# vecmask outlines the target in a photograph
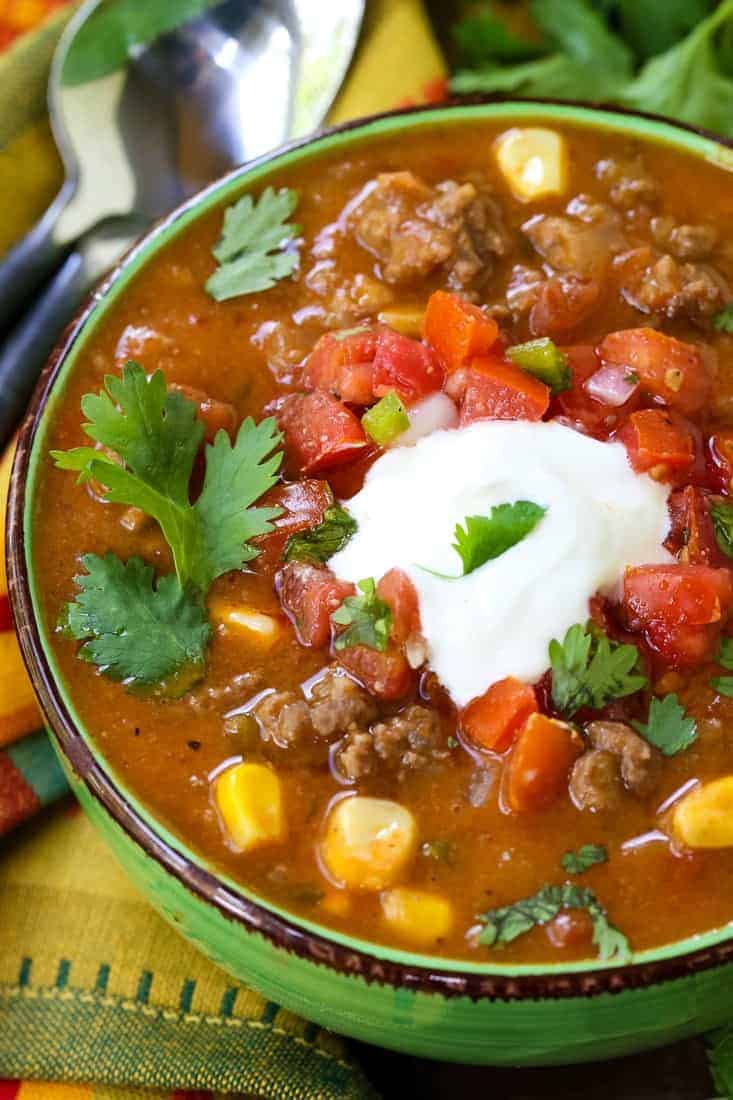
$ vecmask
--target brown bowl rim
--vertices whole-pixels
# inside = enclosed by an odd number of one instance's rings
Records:
[[[48,397],[64,362],[98,304],[155,233],[167,229],[225,181],[232,180],[287,153],[307,146],[326,136],[346,132],[386,118],[468,106],[500,103],[535,104],[539,107],[560,106],[648,119],[678,130],[694,133],[733,150],[733,141],[711,131],[656,115],[598,102],[477,94],[378,113],[320,130],[310,136],[287,143],[223,175],[161,219],[157,220],[95,287],[59,339],[39,379],[20,430],[10,483],[6,543],[9,596],[23,659],[55,741],[75,775],[123,832],[166,872],[176,878],[189,892],[250,933],[259,933],[275,947],[347,976],[445,997],[515,1001],[588,997],[653,986],[718,967],[733,961],[733,929],[728,940],[668,958],[584,971],[556,971],[533,974],[490,974],[451,970],[449,966],[408,964],[381,957],[376,943],[373,952],[347,946],[311,931],[240,893],[167,843],[138,815],[94,756],[70,716],[51,672],[35,621],[26,561],[24,533],[25,487],[30,453]]]

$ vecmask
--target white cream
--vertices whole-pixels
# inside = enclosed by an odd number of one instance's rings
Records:
[[[459,430],[434,432],[411,446],[386,452],[370,469],[363,488],[347,505],[359,528],[346,547],[328,562],[338,577],[355,582],[367,577],[378,578],[394,566],[408,573],[419,594],[421,619],[432,667],[457,704],[463,705],[508,674],[531,683],[548,668],[548,644],[553,637],[561,639],[570,625],[588,620],[588,600],[595,592],[612,592],[627,566],[674,560],[661,545],[670,526],[667,508],[668,488],[632,471],[622,444],[598,442],[556,422],[484,421]],[[419,566],[457,577],[462,563],[453,546],[455,525],[471,515],[488,515],[492,506],[524,499],[544,506],[548,510],[533,531],[517,545],[463,578],[442,580]]]

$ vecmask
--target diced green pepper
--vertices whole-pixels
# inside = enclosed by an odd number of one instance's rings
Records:
[[[396,393],[390,392],[362,416],[361,422],[364,429],[371,439],[380,446],[385,446],[409,428],[410,423],[404,405]]]
[[[572,384],[572,375],[565,356],[550,338],[543,337],[508,348],[506,354],[509,359],[522,369],[536,377],[550,387],[552,394],[556,395],[571,388]]]

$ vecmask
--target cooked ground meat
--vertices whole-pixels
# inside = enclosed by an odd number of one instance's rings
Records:
[[[353,324],[356,319],[367,317],[392,304],[394,297],[392,290],[372,276],[361,273],[345,279],[332,259],[320,259],[308,273],[304,281],[309,289],[325,300],[319,319],[329,327],[341,327]]]
[[[679,226],[671,217],[661,216],[652,218],[650,225],[652,236],[657,244],[678,259],[685,260],[699,260],[708,258],[717,243],[718,233],[712,226],[683,224]]]
[[[628,210],[640,202],[653,204],[658,197],[658,188],[656,183],[647,171],[640,157],[610,158],[599,161],[596,167],[597,178],[610,186],[609,198],[614,205],[624,210]]]
[[[692,322],[703,323],[721,309],[730,296],[725,279],[711,266],[687,262],[681,263],[669,254],[662,255],[645,246],[617,257],[616,264],[621,276],[621,293],[630,304],[644,313],[665,315],[671,319],[685,314]]]
[[[587,196],[580,195],[572,199],[566,208],[566,215],[535,215],[522,225],[522,229],[540,256],[556,271],[586,278],[597,277],[606,270],[611,256],[627,247],[618,213],[605,204],[591,201]]]
[[[643,796],[651,792],[657,786],[661,765],[661,753],[625,723],[608,721],[594,721],[587,726],[586,733],[595,749],[611,752],[620,760],[620,774],[626,788],[635,794]]]
[[[515,321],[527,313],[530,332],[536,336],[563,336],[569,333],[595,309],[601,295],[601,282],[597,279],[580,279],[570,274],[547,277],[542,272],[517,264],[512,272],[506,293],[507,304]]]
[[[272,742],[281,748],[289,748],[295,745],[318,741],[327,743],[349,732],[364,728],[377,716],[377,709],[373,699],[349,677],[330,668],[315,684],[308,699],[292,691],[276,692],[266,696],[254,710],[263,741]]]
[[[355,781],[374,773],[381,761],[401,777],[409,770],[425,767],[432,762],[446,758],[449,752],[445,744],[440,716],[436,711],[414,703],[396,716],[375,724],[368,735],[360,731],[350,732],[336,752],[336,765],[345,778]]]
[[[618,758],[609,751],[593,749],[586,752],[576,760],[572,769],[569,782],[569,790],[572,798],[578,809],[594,812],[613,810],[619,805],[623,791]]]
[[[346,222],[353,230],[358,242],[379,260],[382,277],[389,283],[400,284],[424,276],[441,267],[445,270],[447,284],[455,290],[471,291],[482,285],[492,271],[494,258],[505,254],[509,244],[500,208],[489,187],[482,181],[470,180],[462,182],[447,180],[432,187],[410,172],[382,173],[365,186],[359,196],[349,204]]]

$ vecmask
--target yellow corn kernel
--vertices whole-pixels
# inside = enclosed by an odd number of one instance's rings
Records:
[[[232,844],[238,851],[247,852],[257,847],[278,842],[285,838],[286,828],[280,779],[272,769],[262,764],[254,763],[239,763],[229,768],[219,775],[215,781],[214,798],[225,829]]]
[[[233,604],[218,602],[210,606],[210,614],[213,621],[227,630],[245,635],[250,642],[263,650],[269,650],[276,644],[283,634],[283,621],[276,616],[264,613],[244,604]]]
[[[414,817],[408,809],[393,801],[356,795],[341,799],[330,812],[322,845],[322,855],[325,866],[335,880],[349,887],[366,890],[381,890],[393,884],[413,857],[417,844],[417,830]]]
[[[550,194],[563,194],[567,187],[567,150],[564,138],[556,131],[542,128],[511,128],[498,137],[495,144],[495,153],[498,165],[512,192],[521,201],[532,201]]]
[[[448,899],[440,895],[409,887],[397,887],[382,893],[380,899],[383,915],[386,922],[395,933],[407,940],[425,947],[432,945],[447,935],[453,926],[454,916],[453,908]]]
[[[386,308],[378,313],[378,321],[406,336],[413,337],[421,337],[422,327],[425,310],[420,308],[406,307]]]
[[[676,838],[691,849],[709,849],[733,847],[733,774],[704,784],[694,789],[677,803],[672,816],[672,829]]]

